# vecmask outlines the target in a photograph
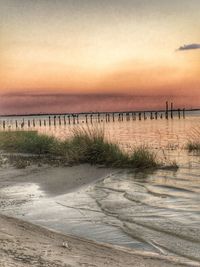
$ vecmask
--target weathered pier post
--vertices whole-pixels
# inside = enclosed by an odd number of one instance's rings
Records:
[[[85,114],[86,123],[88,123],[88,116],[89,115]]]
[[[59,125],[61,126],[61,116],[59,115],[58,117],[59,121]]]
[[[121,112],[122,117],[122,121],[124,120],[124,116],[123,118],[124,114],[122,113]]]
[[[171,119],[173,119],[173,102],[171,102]]]
[[[90,114],[90,121],[92,125],[93,123],[93,114]]]
[[[3,121],[3,128],[4,130],[6,126],[6,122],[4,121]]]
[[[51,126],[51,117],[49,115],[49,126]]]
[[[46,126],[46,120],[44,118],[44,123],[43,121],[45,128]]]
[[[150,115],[150,119],[153,120],[153,113],[151,111]]]
[[[72,114],[73,122],[74,125],[75,123],[75,116],[76,115]]]
[[[179,120],[181,118],[180,109],[178,109],[178,114]]]
[[[77,119],[77,124],[79,124],[79,114],[76,115]]]
[[[65,114],[63,118],[64,120],[64,125],[66,125],[66,119]]]
[[[106,122],[108,122],[108,114],[106,112]]]
[[[108,122],[110,122],[110,114],[108,112]]]
[[[71,123],[71,119],[69,114],[68,116],[68,123],[70,126]]]
[[[35,120],[34,118],[32,122],[33,126],[34,128],[35,126]]]
[[[24,128],[25,123],[23,118],[21,125],[21,128]]]
[[[98,123],[100,123],[100,113],[98,113],[97,116]]]
[[[18,127],[18,122],[19,121],[15,120],[15,125],[17,129]]]
[[[158,117],[158,112],[155,112],[155,118],[157,121]]]
[[[30,127],[30,120],[28,120],[28,127]]]
[[[183,117],[185,120],[185,108],[183,108]]]
[[[118,121],[122,120],[121,119],[121,116],[119,112],[118,117]]]
[[[42,124],[41,119],[39,119],[39,125],[41,128]]]
[[[168,105],[168,101],[166,101],[166,113],[165,116],[167,120],[168,118],[168,112],[169,110]]]
[[[138,115],[140,121],[141,119],[141,113],[139,111]]]
[[[146,120],[147,118],[146,117],[146,113],[144,111],[143,115],[143,119]]]
[[[115,120],[115,113],[112,113],[113,123]]]

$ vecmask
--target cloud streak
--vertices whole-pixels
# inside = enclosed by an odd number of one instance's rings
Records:
[[[181,46],[176,50],[179,51],[192,50],[196,49],[200,49],[200,44],[195,44],[194,42],[193,44],[189,44],[182,46]]]

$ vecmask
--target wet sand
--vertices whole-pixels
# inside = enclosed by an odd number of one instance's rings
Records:
[[[170,262],[164,256],[159,259],[155,258],[153,254],[140,255],[132,250],[104,244],[96,243],[96,242],[67,235],[63,235],[20,220],[0,215],[0,266],[3,267],[27,267],[31,266],[46,267],[98,267],[105,266],[114,267],[121,266],[119,267],[133,266],[142,267],[146,266],[151,267],[160,266],[164,267],[175,266],[185,266],[177,262]]]
[[[27,183],[34,183],[39,185],[41,189],[45,191],[45,193],[52,196],[55,195],[60,195],[71,192],[96,181],[102,178],[107,175],[113,171],[112,169],[97,167],[86,164],[79,165],[70,167],[53,167],[49,165],[44,165],[40,166],[32,164],[25,169],[18,169],[8,164],[8,165],[0,169],[0,188],[5,187],[12,185]]]
[[[118,246],[105,244],[69,235],[60,234],[18,219],[0,215],[0,266],[5,267],[43,266],[56,267],[61,266],[69,267],[73,266],[92,267],[111,266],[109,267],[144,266],[152,267],[178,266],[191,266],[200,266],[198,263],[193,265],[187,262],[176,260],[169,256],[161,256],[152,252],[140,252],[136,250]],[[42,190],[49,196],[56,196],[76,191],[91,184],[96,182],[117,171],[115,170],[95,167],[88,165],[82,165],[70,167],[51,167],[47,165],[40,166],[32,165],[24,169],[16,169],[8,164],[0,168],[0,189],[8,188],[21,184],[34,183],[39,185]],[[1,207],[9,207],[17,204],[5,196],[0,195],[0,201]],[[29,195],[23,200],[24,201],[29,201]]]

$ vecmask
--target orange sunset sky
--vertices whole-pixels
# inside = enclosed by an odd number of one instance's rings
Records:
[[[194,0],[55,0],[0,0],[0,114],[52,112],[78,112],[85,111],[157,109],[164,107],[165,100],[174,101],[179,107],[200,107],[200,0]]]

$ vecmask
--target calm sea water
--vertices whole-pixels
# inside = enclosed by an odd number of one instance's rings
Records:
[[[200,113],[187,114],[186,118],[180,120],[176,117],[172,120],[161,119],[157,120],[113,122],[108,123],[102,122],[100,127],[104,127],[106,137],[112,141],[119,143],[125,149],[129,150],[136,145],[145,144],[157,152],[159,156],[171,161],[175,159],[180,167],[177,171],[159,170],[151,173],[147,172],[134,172],[117,170],[98,182],[75,192],[54,197],[45,196],[30,204],[26,203],[5,212],[12,215],[14,213],[33,222],[64,232],[78,235],[96,240],[130,247],[142,251],[148,251],[163,255],[169,255],[176,258],[183,257],[200,263],[200,155],[189,153],[184,149],[187,140],[192,136],[195,129],[200,128]],[[75,125],[52,127],[38,127],[38,131],[63,138],[72,134]],[[42,196],[42,189],[33,184],[26,189]],[[81,127],[85,127],[85,123],[81,123]]]
[[[105,115],[101,117],[101,122],[97,123],[97,116],[93,115],[93,124],[90,123],[90,118],[88,115],[88,124],[85,123],[85,115],[79,116],[79,124],[73,125],[73,121],[71,117],[71,125],[68,124],[68,118],[66,115],[66,126],[64,123],[64,116],[61,116],[61,125],[59,125],[59,119],[56,115],[56,126],[53,125],[53,116],[51,116],[51,126],[49,126],[49,121],[48,116],[16,117],[0,117],[0,130],[3,131],[3,121],[6,121],[6,129],[16,130],[16,126],[15,121],[18,120],[18,130],[36,130],[42,133],[55,136],[63,139],[73,135],[73,129],[91,127],[103,129],[107,138],[112,141],[116,142],[127,148],[131,146],[143,144],[156,149],[164,148],[167,149],[180,148],[184,146],[191,134],[192,130],[200,126],[200,110],[195,112],[187,112],[185,120],[184,118],[179,119],[176,113],[173,119],[166,120],[163,113],[163,119],[154,120],[150,120],[148,112],[146,114],[149,119],[138,121],[138,116],[136,121],[134,121],[131,116],[129,121],[127,121],[125,115],[123,121],[118,121],[118,115],[115,116],[115,122],[112,121],[112,115],[110,118],[110,122],[106,122]],[[20,127],[24,121],[24,128]],[[35,122],[35,127],[33,127],[33,119]],[[28,127],[28,121],[30,121],[30,127]],[[39,125],[41,120],[41,126]]]

